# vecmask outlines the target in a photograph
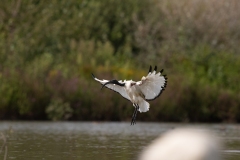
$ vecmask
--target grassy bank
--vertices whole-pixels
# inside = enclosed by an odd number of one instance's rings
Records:
[[[159,98],[151,102],[151,108],[149,112],[137,115],[139,120],[156,121],[205,122],[240,122],[240,88],[238,80],[240,76],[240,56],[239,52],[240,36],[240,21],[239,0],[228,2],[221,0],[185,0],[181,1],[153,0],[114,1],[114,0],[91,1],[79,0],[62,1],[53,0],[47,3],[35,0],[25,1],[18,0],[13,2],[6,0],[2,0],[0,8],[0,119],[61,120],[112,120],[121,121],[130,119],[133,111],[132,104],[118,95],[106,89],[100,91],[100,85],[91,79],[92,71],[98,78],[113,79],[129,79],[138,80],[147,73],[149,65],[158,65],[158,68],[164,68],[169,80],[167,88]]]

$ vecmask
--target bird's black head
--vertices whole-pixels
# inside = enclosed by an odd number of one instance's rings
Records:
[[[104,84],[103,84],[101,89],[108,84],[115,84],[123,87],[125,84],[126,83],[120,83],[120,82],[116,80],[112,80],[108,82],[107,82]]]

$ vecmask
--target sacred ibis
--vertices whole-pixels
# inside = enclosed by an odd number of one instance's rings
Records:
[[[136,122],[137,111],[142,112],[147,112],[149,109],[150,104],[147,101],[153,100],[160,96],[160,95],[165,88],[167,84],[167,79],[166,75],[161,75],[163,71],[163,69],[159,72],[157,74],[157,65],[152,72],[152,67],[150,66],[148,74],[145,78],[144,75],[141,80],[136,82],[131,80],[123,80],[125,81],[119,80],[114,80],[116,79],[110,80],[100,80],[97,78],[92,74],[92,75],[94,79],[102,84],[101,90],[104,86],[120,94],[125,98],[129,100],[133,103],[133,105],[135,108],[132,118],[131,125],[134,125]]]

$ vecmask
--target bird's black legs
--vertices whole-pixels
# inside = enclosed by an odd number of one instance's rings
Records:
[[[135,108],[132,118],[131,125],[134,125],[136,122],[135,123],[137,111],[137,106],[135,104]]]
[[[139,108],[138,104],[134,104],[135,108],[132,118],[131,125],[132,125],[136,124],[136,120],[137,112]]]
[[[135,109],[133,113],[132,118],[131,125],[134,125],[135,121],[135,115],[137,111],[137,108],[134,104],[135,108]]]

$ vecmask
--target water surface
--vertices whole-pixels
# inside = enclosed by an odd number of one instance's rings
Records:
[[[222,124],[214,124],[208,125],[196,124],[192,125],[184,124],[160,123],[141,123],[139,122],[135,125],[131,127],[130,122],[122,123],[112,123],[106,122],[102,123],[90,122],[0,122],[0,131],[5,136],[7,149],[7,159],[44,160],[91,160],[95,159],[108,160],[129,160],[136,159],[143,148],[147,146],[153,140],[160,135],[165,132],[172,129],[185,126],[205,128],[214,131],[225,143],[222,153],[225,159],[230,160],[240,160],[240,125]],[[0,153],[0,160],[4,158],[5,149],[2,147],[2,153]],[[3,139],[0,139],[0,150],[3,143]]]

